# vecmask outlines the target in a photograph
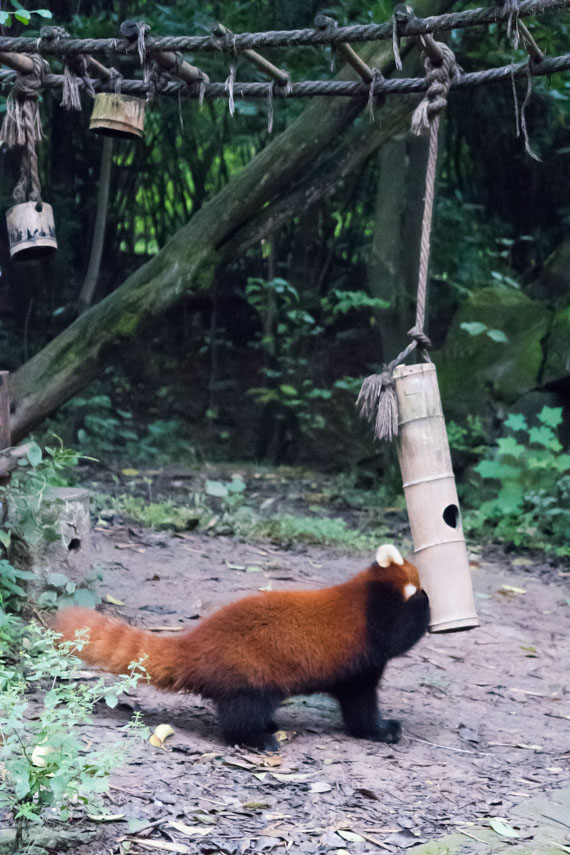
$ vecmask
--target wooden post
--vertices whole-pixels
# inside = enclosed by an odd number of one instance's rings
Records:
[[[472,590],[469,566],[449,448],[437,381],[435,366],[429,363],[409,366],[400,366],[395,369],[394,376],[399,416],[398,454],[414,548],[414,561],[418,568],[421,582],[430,599],[432,632],[466,629],[478,626]]]
[[[0,371],[0,451],[10,447],[11,443],[10,418],[9,371]]]

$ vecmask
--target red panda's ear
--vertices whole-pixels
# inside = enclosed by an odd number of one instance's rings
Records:
[[[388,568],[394,566],[394,580],[401,589],[406,600],[415,593],[420,590],[421,586],[417,569],[414,564],[404,559],[395,545],[391,544],[383,544],[378,549],[375,556],[377,564],[383,568]],[[396,572],[396,567],[401,568]]]
[[[376,561],[379,566],[385,568],[389,567],[391,564],[404,565],[404,560],[396,546],[392,544],[382,544],[377,550],[375,558]]]

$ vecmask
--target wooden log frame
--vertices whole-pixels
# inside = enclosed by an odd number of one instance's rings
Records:
[[[13,374],[12,392],[14,408],[11,423],[14,439],[22,436],[99,374],[104,364],[126,340],[137,335],[146,322],[169,310],[189,295],[209,288],[215,267],[233,258],[299,211],[299,203],[308,204],[328,190],[377,147],[407,126],[417,98],[403,95],[390,109],[383,107],[383,122],[363,129],[350,127],[367,102],[366,98],[340,99],[314,99],[299,118],[267,146],[184,226],[170,240],[158,254],[129,277],[117,290],[86,312]],[[392,45],[373,43],[364,47],[360,58],[369,66],[389,74],[393,68]],[[416,0],[416,15],[441,14],[452,5],[452,0]],[[336,80],[351,80],[352,70],[343,68]],[[325,157],[335,150],[342,155],[341,164],[333,157]],[[409,42],[402,46],[402,56],[409,48]]]

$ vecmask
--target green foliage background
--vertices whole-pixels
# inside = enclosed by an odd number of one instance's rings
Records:
[[[123,347],[91,386],[60,409],[46,429],[55,429],[65,444],[102,459],[133,464],[235,459],[301,464],[346,471],[365,465],[388,486],[396,483],[392,453],[372,446],[369,429],[357,420],[353,405],[362,378],[395,355],[387,341],[404,345],[414,302],[413,288],[388,296],[376,289],[371,266],[375,243],[392,227],[378,219],[377,202],[385,180],[376,151],[346,181],[228,265],[216,269],[209,292],[186,297],[175,310],[149,324],[142,338]],[[567,280],[551,276],[569,230],[568,184],[570,81],[567,73],[534,79],[525,117],[531,145],[542,161],[529,159],[517,134],[511,83],[468,89],[450,96],[442,137],[431,268],[428,331],[437,349],[445,342],[453,314],[483,288],[495,288],[498,306],[504,293],[518,291],[552,312],[568,303]],[[200,104],[157,97],[148,107],[144,138],[138,144],[116,141],[104,256],[95,299],[100,301],[152,255],[305,108],[301,100],[275,101],[273,135],[269,135],[267,102],[237,100],[233,118],[224,99]],[[102,141],[88,132],[89,104],[79,113],[63,111],[52,94],[45,94],[41,106],[46,139],[40,153],[44,197],[54,204],[60,250],[50,265],[10,265],[5,245],[0,251],[3,279],[0,288],[0,360],[5,367],[15,369],[74,319],[92,238]],[[165,0],[161,3],[102,0],[51,1],[52,22],[78,37],[116,35],[122,19],[145,19],[155,34],[208,34],[217,20],[236,32],[312,26],[315,13],[325,11],[342,24],[387,20],[393,7],[384,0],[367,4],[343,0],[325,9],[319,2]],[[472,413],[458,412],[442,388],[444,408],[453,417],[460,486],[465,501],[477,505],[473,490],[493,486],[489,468],[474,468],[509,428],[508,412],[524,412],[532,425],[544,406],[563,409],[559,424],[549,426],[554,440],[567,446],[568,375],[543,390],[531,411],[525,402],[497,398],[494,389]],[[453,31],[448,40],[466,72],[526,58],[509,43],[504,25]],[[328,48],[265,50],[267,57],[288,70],[294,80],[330,78],[333,56]],[[537,42],[549,56],[567,51],[569,13],[552,11],[528,22]],[[511,343],[500,323],[488,325],[469,317],[461,326],[463,338],[479,337],[501,367],[502,349]],[[228,77],[230,58],[221,54],[186,55],[217,81]],[[566,471],[544,465],[539,489],[563,503]],[[17,157],[10,151],[0,159],[2,204],[7,208],[18,169]],[[264,76],[242,58],[237,63],[238,80],[263,80]],[[117,58],[118,69],[128,76],[142,74],[129,58]],[[517,436],[517,444],[535,449],[537,427]],[[535,504],[533,512],[518,504],[516,514],[553,515]],[[417,246],[413,241],[399,249],[415,263]],[[35,33],[43,21],[34,14],[24,32]],[[503,506],[510,476],[500,469]],[[355,125],[366,129],[371,117],[364,110]],[[527,81],[515,84],[520,108]],[[23,23],[13,19],[10,34],[24,31]],[[551,446],[542,450],[559,460],[566,460]],[[493,518],[498,534],[504,524]]]

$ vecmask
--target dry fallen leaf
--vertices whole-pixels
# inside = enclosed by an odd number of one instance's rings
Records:
[[[336,833],[345,840],[351,842],[359,843],[360,842],[365,842],[364,838],[359,834],[350,830],[340,829]]]
[[[174,729],[168,724],[162,724],[157,726],[149,739],[150,744],[158,748],[165,749],[164,741],[170,736],[174,734]]]
[[[160,850],[179,853],[182,855],[190,855],[191,850],[180,844],[171,843],[157,840],[144,840],[138,837],[127,837],[126,840],[136,843],[138,846],[153,850],[159,849]]]
[[[508,592],[508,593],[521,594],[521,595],[527,593],[526,589],[506,584],[503,584],[501,587],[502,590]]]
[[[313,782],[310,786],[310,792],[315,793],[324,793],[332,791],[332,786],[326,782]]]
[[[256,762],[252,762],[244,758],[244,759],[237,757],[230,757],[232,756],[223,758],[223,764],[227,766],[235,767],[249,771],[255,769],[259,764],[256,757]]]
[[[108,814],[88,814],[87,815],[90,820],[96,822],[113,822],[125,819],[125,814]]]
[[[276,773],[271,773],[273,777],[282,782],[304,782],[317,773],[318,772],[306,773]]]
[[[110,604],[120,606],[124,605],[126,604],[122,601],[109,594],[107,594],[103,597],[103,601]]]
[[[488,819],[489,826],[499,835],[510,838],[516,838],[520,837],[520,834],[500,817],[492,817]]]
[[[210,833],[211,829],[207,827],[199,826],[190,826],[180,822],[176,821],[170,821],[169,826],[175,829],[180,832],[189,836],[195,836],[193,835],[203,836]]]
[[[48,745],[38,745],[33,749],[31,757],[32,765],[40,768],[44,768],[48,765],[45,758],[49,755],[55,753],[55,747]]]

